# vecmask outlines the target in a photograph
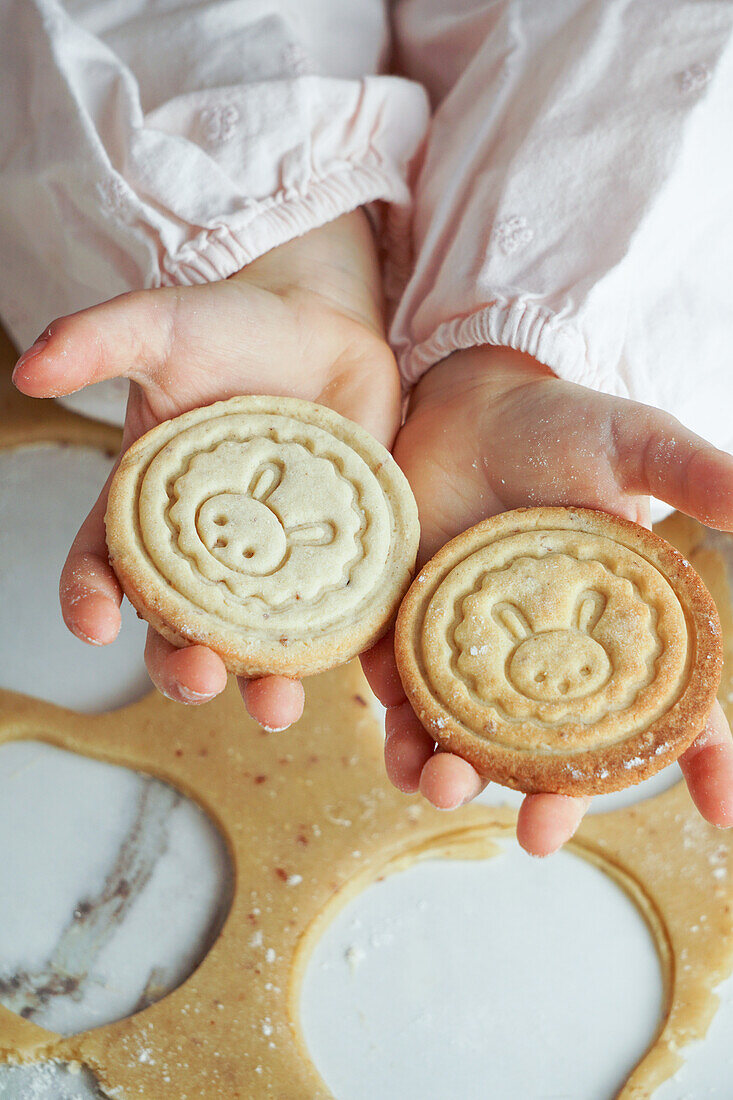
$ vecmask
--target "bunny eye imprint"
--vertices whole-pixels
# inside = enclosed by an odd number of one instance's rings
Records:
[[[356,424],[321,406],[294,399],[257,396],[236,398],[191,412],[153,428],[126,452],[112,483],[105,520],[110,561],[128,598],[143,617],[174,644],[203,643],[219,653],[231,671],[248,677],[274,672],[295,677],[319,672],[346,661],[376,641],[389,624],[410,581],[419,535],[416,506],[406,479],[386,449]]]
[[[404,600],[397,619],[396,656],[405,691],[417,715],[442,748],[463,755],[485,777],[526,792],[550,791],[571,795],[611,792],[641,781],[679,757],[702,730],[718,688],[722,667],[720,626],[714,602],[692,567],[663,539],[628,521],[585,509],[539,508],[508,512],[481,523],[448,543],[421,571]]]

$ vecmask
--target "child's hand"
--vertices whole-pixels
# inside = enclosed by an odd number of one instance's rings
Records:
[[[184,411],[236,395],[255,393],[294,396],[321,403],[362,424],[388,447],[400,421],[400,389],[394,359],[383,337],[379,277],[371,231],[364,213],[357,211],[270,252],[227,280],[202,286],[135,292],[53,322],[17,365],[13,380],[20,390],[34,398],[66,395],[94,382],[125,375],[132,382],[123,437],[123,450],[153,426]],[[75,538],[61,578],[60,593],[64,621],[76,637],[101,646],[114,640],[120,628],[121,589],[108,562],[103,521],[109,481]],[[202,645],[178,650],[150,629],[145,656],[150,677],[162,693],[184,703],[204,703],[223,690],[227,673],[220,657]],[[256,720],[270,728],[285,728],[300,716],[304,700],[300,683],[274,676],[240,683],[247,708]]]
[[[414,390],[406,424],[399,433],[394,452],[417,497],[422,531],[420,566],[452,537],[494,513],[522,506],[565,505],[594,507],[649,525],[649,494],[713,527],[733,531],[733,458],[704,442],[662,411],[560,381],[533,359],[508,349],[480,348],[457,353],[431,369]],[[438,751],[407,703],[395,668],[391,637],[380,642],[362,660],[374,691],[388,708],[385,759],[390,780],[404,792],[419,790],[438,808],[454,808],[475,797],[486,786],[471,765],[457,755]],[[733,746],[727,721],[717,702],[705,730],[679,760],[692,796],[704,818],[719,826],[733,825]],[[519,814],[518,838],[525,850],[541,856],[557,849],[574,833],[590,801],[540,793],[526,797]]]

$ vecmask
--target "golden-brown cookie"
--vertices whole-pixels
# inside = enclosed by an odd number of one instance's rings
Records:
[[[526,792],[552,791],[570,795],[611,792],[641,781],[678,758],[701,731],[719,686],[722,664],[720,625],[714,602],[694,569],[662,538],[628,521],[587,509],[537,508],[506,512],[473,527],[444,546],[415,579],[401,607],[396,628],[396,657],[406,694],[420,719],[442,748],[462,755],[485,777]]]
[[[141,615],[174,644],[203,643],[219,653],[230,671],[247,676],[276,673],[292,676],[313,674],[347,661],[377,640],[389,624],[410,581],[419,535],[416,505],[404,475],[384,447],[359,426],[323,406],[291,398],[242,396],[182,415],[151,430],[126,452],[112,483],[105,522],[110,559],[125,593]]]

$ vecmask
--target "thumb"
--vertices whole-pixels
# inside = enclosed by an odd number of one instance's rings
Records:
[[[169,345],[172,319],[181,290],[160,289],[126,293],[94,307],[57,319],[50,324],[32,346],[18,360],[13,373],[13,382],[20,391],[31,397],[44,398],[67,395],[93,383],[123,376],[144,384],[164,367]]]

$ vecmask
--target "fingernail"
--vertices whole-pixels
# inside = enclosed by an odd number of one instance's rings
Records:
[[[266,725],[265,723],[261,722],[259,724],[264,731],[271,733],[278,733],[283,731],[289,728],[290,723],[280,727]]]
[[[86,633],[75,623],[71,623],[70,628],[73,634],[80,640],[88,644],[96,646],[101,646],[103,643],[97,639],[93,638]]]
[[[50,336],[46,335],[41,337],[28,349],[19,358],[14,368],[12,375],[13,382],[15,382],[16,377],[22,368],[32,359],[41,353],[49,342]]]
[[[182,686],[184,685],[177,684],[174,689],[176,694],[168,697],[189,704],[200,704],[208,701],[213,697],[212,693],[200,693]]]

